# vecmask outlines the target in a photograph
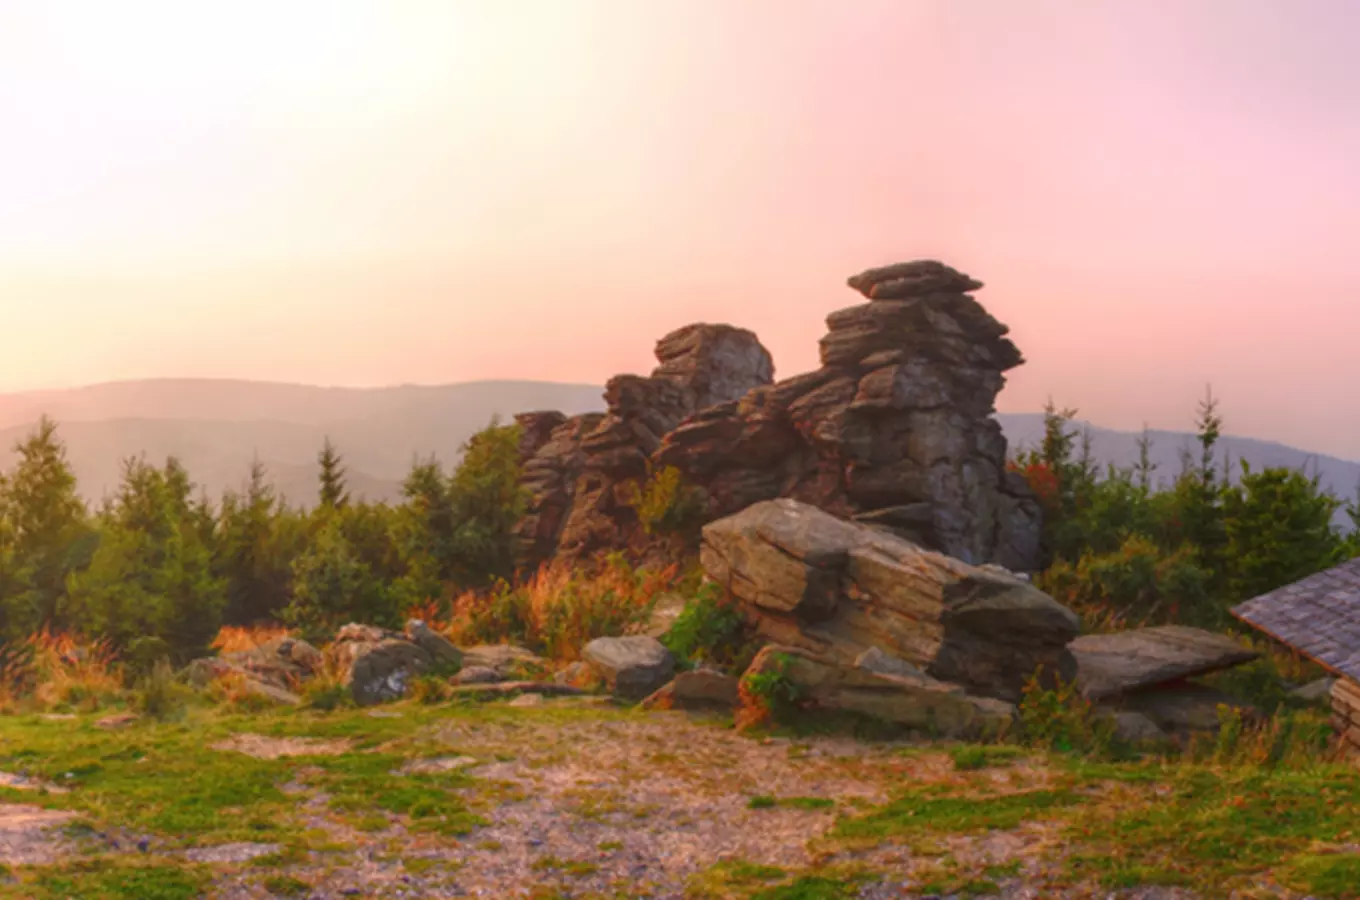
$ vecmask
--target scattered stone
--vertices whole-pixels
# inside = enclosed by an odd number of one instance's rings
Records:
[[[1084,696],[1093,700],[1131,692],[1228,668],[1256,659],[1260,655],[1228,636],[1180,625],[1166,625],[1108,634],[1083,635],[1068,645],[1077,662],[1079,686]]]
[[[536,693],[525,693],[512,699],[507,705],[513,707],[534,707],[543,705],[544,701],[544,694]]]
[[[450,679],[452,684],[489,684],[501,681],[502,677],[495,669],[485,666],[469,666],[463,668],[454,676]]]
[[[947,737],[962,737],[994,735],[1004,731],[1015,717],[1015,705],[999,700],[967,695],[961,686],[941,682],[924,675],[913,677],[883,675],[815,655],[795,647],[773,644],[761,649],[743,677],[764,674],[776,674],[798,687],[804,702],[818,708],[850,712]]]
[[[1307,684],[1290,691],[1290,696],[1303,702],[1314,703],[1327,702],[1337,678],[1330,676],[1325,676]]]
[[[739,683],[736,678],[711,669],[698,669],[680,673],[670,682],[645,699],[641,704],[644,709],[682,709],[689,710],[720,709],[731,710],[739,704]]]
[[[1074,678],[1077,666],[1067,646],[1080,630],[1077,616],[1031,584],[990,569],[981,569],[867,526],[837,518],[819,509],[790,499],[762,502],[704,527],[701,561],[708,578],[726,588],[766,640],[797,647],[850,668],[872,647],[913,664],[933,679],[958,684],[972,694],[1018,703],[1027,680],[1039,669],[1049,680]]]
[[[107,730],[115,730],[124,728],[137,721],[139,717],[135,714],[131,713],[120,713],[103,717],[96,721],[96,727]]]
[[[412,619],[406,624],[406,634],[408,639],[427,652],[434,661],[435,665],[443,669],[456,669],[462,666],[463,654],[455,645],[444,636],[430,629],[422,620]]]
[[[403,714],[396,711],[376,709],[368,711],[367,715],[372,718],[393,719],[402,718]]]
[[[350,750],[350,743],[344,740],[330,740],[296,737],[276,737],[246,733],[241,733],[212,745],[213,750],[237,752],[260,759],[275,759],[283,757],[342,755]]]
[[[586,645],[582,652],[584,660],[596,670],[611,693],[622,698],[640,700],[651,694],[669,681],[674,673],[675,661],[670,651],[654,638],[643,635],[597,638]]]

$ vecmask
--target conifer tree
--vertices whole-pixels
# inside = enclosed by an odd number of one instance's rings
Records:
[[[301,551],[305,536],[301,523],[278,496],[269,481],[266,466],[257,458],[253,463],[243,492],[224,495],[219,521],[216,545],[217,571],[225,580],[228,600],[225,620],[229,624],[241,625],[275,619],[289,601],[293,561]]]
[[[5,566],[5,593],[0,600],[0,626],[7,637],[18,638],[44,627],[60,630],[69,628],[67,577],[88,562],[93,549],[92,531],[88,522],[88,511],[77,493],[77,486],[54,422],[44,415],[32,433],[15,447],[19,460],[3,485],[4,530],[0,535],[6,545],[0,553]]]
[[[159,638],[179,662],[203,652],[218,629],[225,600],[224,583],[213,573],[211,549],[202,541],[202,528],[188,499],[193,489],[182,466],[172,459],[162,471],[137,458],[126,461],[119,491],[99,521],[99,543],[87,570],[73,574],[69,580],[72,607],[79,611],[82,630],[109,639],[122,648],[145,638]]]
[[[341,509],[348,504],[349,499],[346,483],[346,471],[342,464],[342,458],[328,436],[318,457],[320,468],[320,481],[319,500],[322,507],[333,509]]]
[[[1158,466],[1152,461],[1151,454],[1152,441],[1146,423],[1137,442],[1138,456],[1134,469],[1139,489],[1146,494],[1151,493],[1153,473]]]

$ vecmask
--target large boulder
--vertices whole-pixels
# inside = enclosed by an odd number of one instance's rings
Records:
[[[1083,635],[1068,645],[1077,662],[1078,682],[1083,695],[1093,700],[1129,693],[1232,667],[1255,659],[1260,655],[1231,637],[1187,626],[1165,625],[1115,633]]]
[[[373,626],[351,623],[341,628],[327,652],[342,674],[341,681],[358,705],[366,706],[401,699],[412,679],[435,668],[436,662],[430,652],[399,633]]]
[[[817,708],[854,713],[943,737],[968,737],[995,734],[1005,730],[1014,719],[1016,707],[1004,701],[968,695],[959,685],[945,683],[924,675],[886,675],[850,665],[794,647],[771,644],[762,649],[748,668],[744,679],[760,675],[770,675],[785,679],[796,688],[801,703]]]
[[[435,661],[426,650],[411,642],[399,639],[387,639],[377,642],[350,645],[354,648],[348,655],[350,661],[342,680],[359,706],[367,706],[397,700],[403,697],[412,679],[432,669]]]
[[[963,686],[969,693],[1018,703],[1027,680],[1040,670],[1049,679],[1072,680],[1077,666],[1067,647],[1080,630],[1077,616],[1026,581],[994,567],[977,567],[920,547],[893,534],[837,518],[817,508],[788,499],[762,502],[704,527],[701,560],[706,576],[728,589],[763,637],[851,667],[872,647],[912,664],[934,679]]]
[[[583,658],[600,676],[611,693],[623,699],[642,700],[667,683],[674,673],[675,661],[670,651],[655,639],[644,635],[598,638],[585,645],[582,654]]]

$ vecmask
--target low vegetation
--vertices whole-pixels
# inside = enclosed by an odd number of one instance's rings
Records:
[[[662,604],[685,603],[661,638],[683,667],[709,662],[737,675],[759,648],[722,586],[702,583],[692,563],[645,568],[618,554],[585,571],[554,565],[526,577],[513,571],[511,529],[518,514],[517,429],[495,425],[473,438],[451,472],[431,459],[414,464],[401,505],[368,504],[348,496],[340,454],[326,445],[316,508],[299,511],[276,497],[260,465],[240,492],[210,504],[177,462],[128,461],[120,490],[96,511],[79,502],[55,429],[44,421],[0,484],[0,775],[0,825],[11,829],[0,897],[168,898],[501,890],[508,896],[792,898],[855,897],[887,884],[923,894],[986,896],[1022,884],[1050,897],[1169,885],[1202,895],[1351,897],[1360,878],[1360,770],[1336,756],[1324,706],[1293,698],[1290,688],[1320,674],[1310,663],[1258,640],[1264,659],[1209,679],[1265,713],[1251,720],[1223,708],[1217,732],[1172,746],[1126,746],[1070,685],[1028,685],[1015,727],[984,742],[946,745],[865,723],[805,716],[799,691],[776,667],[742,680],[739,716],[656,715],[568,698],[521,706],[456,697],[443,677],[416,681],[403,702],[374,711],[354,708],[334,660],[301,686],[302,706],[281,709],[229,676],[196,690],[175,673],[194,656],[243,652],[288,634],[321,644],[348,620],[394,627],[414,615],[461,644],[515,642],[564,669],[592,638],[644,629]],[[1049,409],[1045,442],[1013,460],[1048,512],[1042,586],[1098,630],[1172,621],[1230,630],[1229,606],[1357,554],[1360,539],[1331,529],[1341,503],[1297,471],[1235,469],[1217,458],[1219,421],[1212,398],[1200,408],[1200,455],[1164,482],[1146,465],[1098,472],[1070,426],[1072,412]],[[693,538],[693,511],[679,475],[660,470],[634,499],[648,531]],[[689,849],[663,867],[664,835],[680,834]]]

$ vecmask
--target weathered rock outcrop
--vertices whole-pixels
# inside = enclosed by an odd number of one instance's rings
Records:
[[[867,526],[839,519],[815,507],[789,499],[762,502],[704,527],[701,559],[706,575],[731,593],[767,641],[792,646],[850,668],[873,648],[918,667],[929,677],[961,686],[969,693],[1017,703],[1027,680],[1038,670],[1070,682],[1077,668],[1067,646],[1079,632],[1077,616],[1029,583],[993,566],[976,567]]]
[[[848,280],[870,302],[831,313],[821,345],[822,368],[752,392],[740,401],[704,411],[667,436],[656,458],[675,467],[708,490],[710,517],[730,514],[758,500],[789,496],[844,517],[854,517],[970,563],[994,562],[1017,571],[1035,570],[1039,563],[1040,510],[1021,478],[1005,470],[1006,442],[992,414],[1005,371],[1023,362],[1002,326],[969,295],[980,283],[936,261],[921,261],[867,271]]]
[[[1021,477],[1005,470],[1006,443],[992,412],[1006,371],[1023,361],[1001,325],[968,294],[981,284],[939,262],[922,261],[874,269],[848,280],[869,302],[830,314],[818,370],[773,383],[770,357],[752,333],[728,326],[692,325],[670,334],[657,345],[658,367],[650,377],[620,376],[609,381],[606,394],[609,411],[603,418],[561,420],[542,438],[553,419],[540,412],[524,418],[525,484],[532,498],[520,528],[521,564],[532,567],[554,555],[576,557],[602,549],[628,546],[638,530],[630,496],[650,468],[674,466],[699,493],[710,521],[762,500],[789,496],[847,518],[853,517],[970,563],[994,562],[1020,572],[1039,568],[1040,509]]]

